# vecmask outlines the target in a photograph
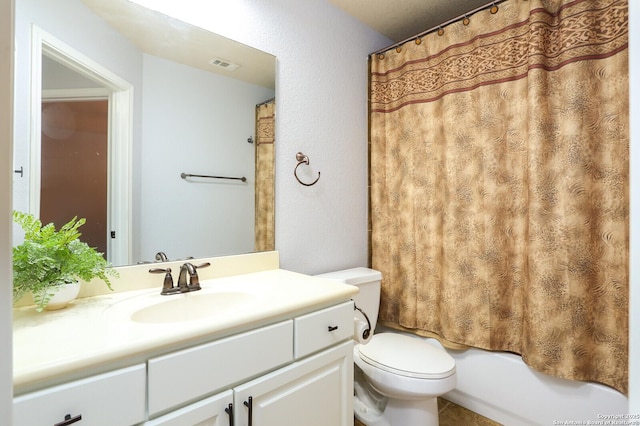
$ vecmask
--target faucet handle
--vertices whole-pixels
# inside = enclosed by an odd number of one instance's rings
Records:
[[[174,287],[173,278],[171,272],[171,268],[167,267],[168,268],[153,268],[149,269],[149,273],[153,273],[156,274],[161,273],[165,273],[162,290],[161,291],[161,295],[165,295],[172,294],[180,290],[176,287]]]
[[[210,266],[210,262],[208,262],[197,265],[192,265],[194,269],[193,270],[191,275],[190,273],[189,290],[192,291],[196,291],[201,289],[201,287],[199,283],[199,278],[197,273],[197,269],[202,268],[204,268]]]

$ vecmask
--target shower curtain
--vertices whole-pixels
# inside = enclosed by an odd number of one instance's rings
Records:
[[[627,1],[565,0],[508,0],[491,11],[485,10],[392,50],[370,57],[370,141],[371,251],[372,267],[384,273],[379,323],[423,335],[436,334],[446,342],[520,354],[527,364],[542,372],[569,379],[601,382],[627,393],[629,184],[628,179],[628,100]]]
[[[275,99],[256,106],[256,132],[255,199],[255,251],[275,250],[274,216],[274,154],[275,132]]]

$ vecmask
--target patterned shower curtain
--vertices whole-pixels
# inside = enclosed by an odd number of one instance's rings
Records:
[[[434,334],[451,343],[517,353],[534,369],[563,378],[600,382],[627,393],[629,177],[627,0],[510,0],[500,3],[496,14],[487,9],[434,33],[370,58],[371,251],[372,267],[384,273],[380,323],[424,335]]]
[[[275,250],[274,216],[274,159],[275,127],[275,100],[256,105],[256,133],[255,206],[255,251]]]

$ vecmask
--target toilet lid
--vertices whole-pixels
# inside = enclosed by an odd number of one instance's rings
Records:
[[[409,377],[429,379],[437,379],[451,376],[455,371],[455,361],[447,352],[428,343],[418,338],[414,338],[404,335],[392,333],[383,333],[374,335],[368,344],[358,344],[358,351],[361,359],[371,365],[392,373]]]

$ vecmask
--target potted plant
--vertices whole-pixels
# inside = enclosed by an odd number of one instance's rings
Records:
[[[33,295],[37,311],[41,311],[47,306],[54,295],[67,284],[78,283],[79,280],[89,281],[97,277],[104,281],[108,287],[112,289],[109,276],[116,277],[117,273],[98,251],[79,240],[81,234],[78,230],[87,220],[74,218],[57,230],[52,222],[43,227],[40,220],[31,214],[14,211],[13,216],[14,221],[21,226],[25,233],[24,242],[13,248],[13,297],[14,303],[30,291]]]

